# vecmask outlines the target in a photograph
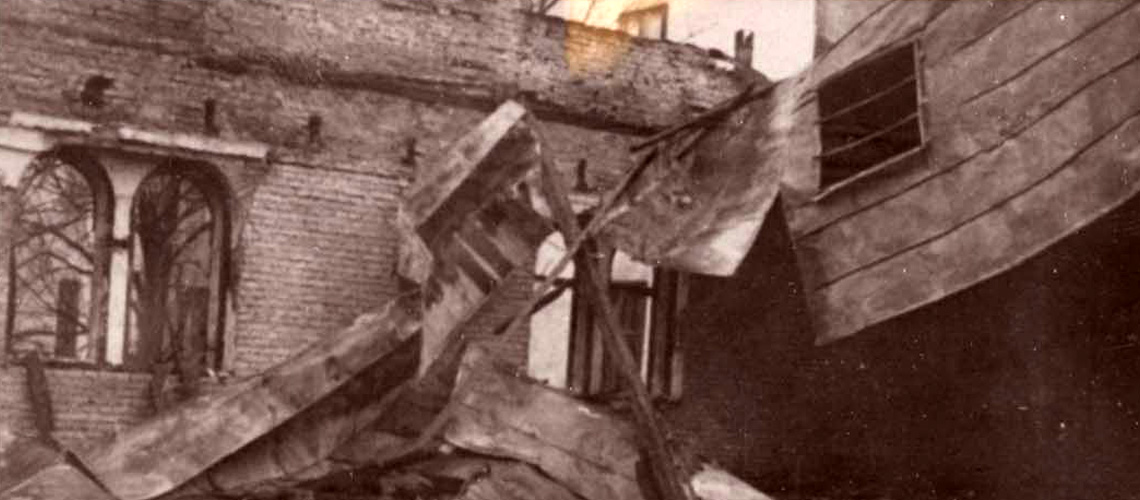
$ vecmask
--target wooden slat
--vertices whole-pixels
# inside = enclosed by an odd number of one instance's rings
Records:
[[[1120,43],[1131,39],[1129,34],[1140,30],[1140,20],[1135,6],[1093,32],[1029,70],[1000,90],[963,106],[931,100],[927,107],[929,139],[931,156],[928,162],[906,169],[897,169],[889,176],[882,176],[874,183],[862,184],[860,188],[829,196],[826,203],[801,205],[789,212],[789,224],[798,238],[813,233],[905,192],[946,169],[955,168],[975,156],[995,147],[1008,137],[1015,136],[1067,101],[1086,98],[1085,89],[1137,55],[1139,49],[1135,43]],[[958,71],[954,65],[941,65],[931,69],[927,79],[930,85],[939,85],[945,74]],[[1016,42],[1004,39],[997,42],[1007,47]],[[924,41],[924,47],[935,41],[929,38]]]
[[[509,101],[450,148],[440,167],[436,168],[410,188],[404,207],[412,223],[418,227],[437,214],[444,212],[442,205],[455,198],[454,194],[468,181],[469,191],[461,194],[469,203],[474,202],[477,206],[486,199],[487,191],[479,191],[476,183],[482,180],[486,181],[485,186],[495,187],[491,179],[472,179],[471,172],[483,162],[519,122],[526,112],[525,108],[513,101]],[[434,233],[424,238],[429,242]]]
[[[924,51],[930,65],[939,64],[945,57],[974,43],[983,43],[994,30],[1031,8],[1041,0],[1021,0],[1017,1],[994,1],[990,2],[962,1],[946,2],[952,4],[943,16],[928,25],[924,39]]]
[[[929,68],[931,75],[928,96],[931,100],[950,106],[963,102],[991,88],[1003,86],[1008,79],[1037,64],[1082,35],[1093,30],[1101,23],[1129,7],[1133,2],[1076,1],[1072,2],[1042,2],[1006,23],[989,35],[984,43],[976,43],[948,57],[937,66]],[[984,68],[985,74],[978,74]]]
[[[805,263],[814,268],[808,275],[814,287],[833,282],[908,249],[939,237],[966,221],[992,209],[1008,197],[1038,180],[1140,107],[1140,94],[1133,89],[1140,81],[1140,59],[1083,91],[1081,98],[1070,100],[1019,135],[951,170],[857,215],[841,221],[825,230],[799,239],[796,244],[815,256]],[[946,157],[932,152],[930,161],[939,161]],[[972,132],[964,129],[961,134],[967,135]],[[1133,50],[1140,51],[1140,41]]]
[[[515,267],[527,263],[550,228],[523,200],[514,198],[508,193],[538,161],[538,144],[524,107],[509,100],[470,133],[455,143],[440,167],[413,188],[410,197],[401,209],[400,226],[405,242],[401,247],[401,274],[422,285],[424,297],[424,344],[420,371],[427,373],[448,347],[460,340],[461,326],[493,295],[509,270],[504,265]],[[476,247],[460,241],[465,233],[473,243],[480,239],[471,236],[477,232],[486,239]],[[480,256],[480,248],[489,253]]]
[[[1140,182],[1121,182],[1122,179],[1140,179],[1140,115],[1135,115],[1121,125],[1107,131],[1087,149],[1042,180],[982,216],[969,221],[936,241],[913,249],[816,292],[810,299],[819,334],[818,342],[827,342],[848,336],[871,324],[911,311],[1012,268],[1140,193]],[[1104,102],[1106,108],[1113,107],[1114,102]]]

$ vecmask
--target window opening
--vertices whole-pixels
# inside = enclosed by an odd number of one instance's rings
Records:
[[[110,232],[109,194],[93,187],[107,184],[90,182],[91,172],[84,172],[54,155],[35,160],[21,181],[15,232],[7,266],[5,303],[6,317],[5,328],[8,352],[19,358],[34,351],[50,361],[94,362],[97,358],[96,343],[100,337],[108,255],[102,249]]]
[[[821,85],[818,93],[819,101],[821,145],[820,163],[820,189],[824,190],[920,148],[923,142],[920,106],[921,101],[919,79],[916,71],[917,45],[912,43],[891,50],[866,62],[851,68]]]
[[[221,213],[219,205],[211,201],[209,189],[183,170],[168,167],[158,169],[139,185],[132,211],[132,265],[125,363],[133,368],[148,369],[156,363],[174,363],[182,376],[201,377],[220,363],[220,327],[218,302],[223,300],[220,271],[223,255]]]
[[[638,361],[642,377],[654,397],[676,399],[680,394],[680,337],[676,322],[677,314],[684,302],[683,278],[678,273],[657,269],[635,261],[624,253],[602,248],[594,241],[587,241],[577,259],[594,258],[610,277],[608,285],[610,300],[619,315],[627,344]],[[565,269],[556,281],[556,285],[569,285],[565,291],[531,317],[532,342],[528,362],[531,375],[557,387],[564,387],[583,395],[603,399],[616,395],[625,388],[616,361],[605,349],[603,335],[596,321],[594,309],[586,298],[584,285],[575,278],[576,268],[583,268],[576,265]],[[537,280],[544,280],[548,271],[564,254],[565,248],[560,235],[554,233],[539,249],[536,261]]]
[[[668,8],[668,3],[657,0],[649,0],[636,2],[628,7],[626,11],[619,15],[617,23],[620,30],[630,35],[638,37],[663,40],[667,38]]]

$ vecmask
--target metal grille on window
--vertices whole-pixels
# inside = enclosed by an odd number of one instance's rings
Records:
[[[923,138],[919,76],[916,71],[918,54],[917,44],[911,43],[891,50],[854,67],[823,83],[818,91],[821,141],[820,168],[820,189],[825,190],[882,165],[890,164],[921,149]]]

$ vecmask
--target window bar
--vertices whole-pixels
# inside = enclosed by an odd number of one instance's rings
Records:
[[[917,111],[910,114],[896,122],[886,127],[859,139],[843,145],[821,153],[819,157],[822,158],[834,156],[840,153],[856,148],[882,136],[900,127],[910,121],[917,119],[918,115]]]
[[[916,82],[916,75],[912,75],[898,82],[893,84],[886,88],[854,103],[844,107],[837,111],[832,113],[825,117],[818,119],[817,124],[826,122],[843,115],[890,94],[895,91],[905,87],[909,83]]]
[[[920,144],[925,142],[927,136],[924,123],[926,102],[924,88],[925,81],[922,76],[923,65],[925,58],[919,43],[917,42],[912,45],[912,58],[914,62],[914,74],[916,93],[916,111],[919,115],[918,126],[919,126]]]

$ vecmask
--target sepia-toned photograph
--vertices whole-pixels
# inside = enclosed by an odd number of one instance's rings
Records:
[[[1140,0],[0,0],[0,500],[1140,500]]]

